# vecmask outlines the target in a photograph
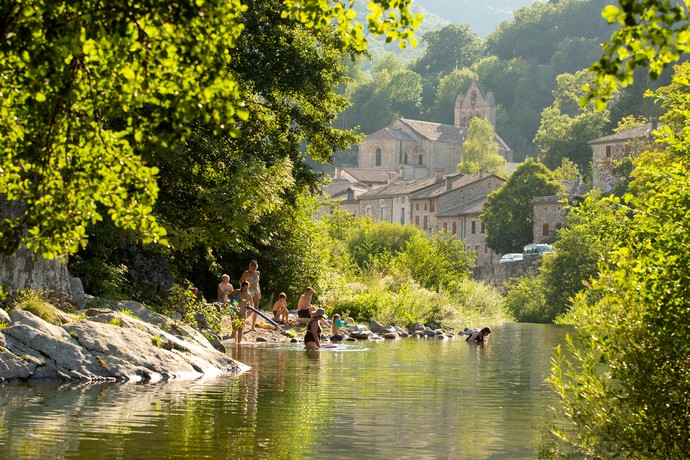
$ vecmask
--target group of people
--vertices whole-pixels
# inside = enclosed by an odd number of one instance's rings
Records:
[[[233,315],[233,336],[236,343],[241,343],[244,326],[247,319],[251,320],[251,330],[254,331],[256,326],[257,314],[254,310],[258,308],[261,297],[260,278],[260,274],[258,270],[258,262],[255,260],[251,260],[248,269],[244,271],[239,279],[240,289],[235,289],[230,282],[230,276],[223,273],[221,282],[218,286],[218,301],[224,304],[228,303],[235,308],[235,315]]]

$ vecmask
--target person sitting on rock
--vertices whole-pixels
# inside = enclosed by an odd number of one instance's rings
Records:
[[[297,313],[299,318],[310,319],[312,316],[313,307],[311,306],[311,302],[314,291],[312,287],[307,287],[304,294],[300,295],[298,302],[298,306]]]
[[[345,331],[341,329],[344,328],[346,323],[341,318],[340,314],[335,314],[332,318],[331,324],[332,328],[332,334],[331,341],[342,341],[345,337]]]
[[[274,317],[274,321],[279,322],[286,324],[290,324],[289,318],[289,314],[287,306],[286,297],[285,293],[281,292],[278,297],[278,300],[274,304],[272,309]]]
[[[491,330],[489,327],[485,327],[480,330],[476,330],[471,334],[467,337],[466,341],[470,343],[484,343],[488,342],[489,336],[491,334]]]

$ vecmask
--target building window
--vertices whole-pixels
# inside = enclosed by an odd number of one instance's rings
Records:
[[[418,157],[418,165],[423,165],[424,163],[423,159],[423,155],[420,154]]]
[[[405,224],[405,209],[403,206],[401,209],[400,222],[401,224]]]
[[[549,234],[549,225],[550,224],[546,223],[544,224],[543,225],[543,236],[548,236]]]
[[[365,214],[368,218],[371,214],[371,208],[369,207],[367,207],[365,211]]]
[[[415,216],[415,226],[419,227],[419,216]]]
[[[417,210],[418,212],[419,208],[419,203],[416,203],[415,206],[415,210]]]
[[[432,199],[432,201],[430,201],[430,210],[431,212],[435,212],[435,203]]]
[[[427,211],[428,209],[428,203],[425,202],[424,205],[424,211]]]
[[[408,164],[408,155],[406,152],[404,155],[404,159],[403,164]]]
[[[471,221],[471,234],[476,234],[476,221]]]
[[[480,233],[483,234],[485,233],[485,225],[482,221],[480,227]]]
[[[347,194],[347,200],[354,200],[354,191],[352,189],[348,189]]]
[[[610,158],[612,154],[612,145],[606,145],[605,148],[605,156],[606,158]]]
[[[423,221],[424,225],[423,226],[423,230],[428,230],[428,216],[426,215],[423,216]]]
[[[457,235],[457,224],[458,223],[454,222],[452,224],[452,233],[453,235]]]
[[[384,207],[383,206],[380,210],[380,218],[382,221],[385,220],[385,212],[386,208]]]
[[[381,149],[376,149],[375,158],[375,166],[381,166],[382,164],[382,156]]]
[[[562,224],[559,222],[555,224],[555,228],[556,230],[560,230],[562,228]]]
[[[444,233],[447,232],[447,224],[445,221],[443,224],[443,229]]]

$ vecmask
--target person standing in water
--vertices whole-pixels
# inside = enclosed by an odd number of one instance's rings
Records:
[[[238,344],[242,341],[243,331],[247,315],[247,306],[253,306],[252,296],[249,292],[249,281],[242,281],[240,290],[234,292],[231,302],[237,302],[237,316],[233,318],[233,334],[235,337],[235,343]]]
[[[305,346],[307,350],[315,350],[321,348],[320,342],[322,331],[320,324],[325,314],[324,308],[319,308],[315,311],[314,311],[311,318],[307,324],[307,331],[304,338]]]
[[[469,335],[466,341],[470,343],[483,343],[488,342],[489,336],[491,333],[491,329],[488,327],[484,327],[483,329],[474,331],[473,333]]]
[[[240,278],[239,282],[247,281],[249,284],[249,292],[252,296],[253,308],[258,309],[259,307],[259,302],[261,298],[260,279],[260,273],[258,270],[258,262],[255,260],[250,260],[248,270],[244,271]],[[251,312],[251,331],[254,331],[257,319],[257,315],[255,312]]]

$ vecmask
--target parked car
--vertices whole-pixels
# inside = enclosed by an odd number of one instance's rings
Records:
[[[499,263],[504,263],[514,261],[523,260],[523,254],[521,253],[506,253],[500,258]]]
[[[523,251],[523,258],[528,258],[541,257],[547,253],[553,252],[552,246],[547,244],[536,244],[532,243],[524,246]]]

